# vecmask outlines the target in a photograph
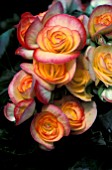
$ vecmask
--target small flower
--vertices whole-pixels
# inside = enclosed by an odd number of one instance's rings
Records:
[[[92,38],[93,39],[97,36],[101,34],[101,35],[105,35],[111,33],[112,31],[112,6],[110,5],[101,5],[97,7],[93,10],[93,11],[90,17],[88,26],[89,26],[88,28],[90,35]]]
[[[54,148],[54,147],[53,143],[59,140],[64,136],[68,136],[70,132],[70,126],[67,118],[63,112],[56,106],[52,104],[50,104],[43,107],[41,112],[36,114],[31,124],[31,134],[34,139],[35,140],[43,146],[41,147],[47,150],[50,150]]]
[[[96,118],[97,112],[96,106],[95,102],[91,101],[93,102],[79,102],[79,100],[76,100],[78,99],[72,96],[67,96],[65,97],[64,97],[60,100],[59,101],[55,101],[55,102],[61,109],[67,117],[68,117],[71,129],[71,133],[74,134],[81,134],[83,133],[91,127]]]
[[[89,74],[94,74],[95,72],[95,76],[94,78],[96,85],[100,82],[98,81],[102,81],[107,87],[112,85],[112,75],[111,77],[112,73],[112,51],[111,53],[112,47],[108,45],[104,45],[106,46],[100,46],[96,48],[93,51],[92,49],[92,53],[90,57],[90,59],[91,57],[90,62],[94,71],[94,73],[92,72]]]
[[[22,70],[21,70],[15,74],[13,78],[8,87],[8,93],[11,100],[11,101],[15,104],[21,101],[22,100],[32,98],[34,97],[34,91],[35,81],[31,74],[28,74]]]

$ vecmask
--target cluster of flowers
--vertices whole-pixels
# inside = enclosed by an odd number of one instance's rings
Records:
[[[16,51],[15,53],[25,58],[28,62],[20,64],[21,70],[15,74],[8,88],[8,92],[11,102],[7,103],[4,108],[4,114],[7,119],[14,122],[18,126],[32,116],[32,120],[30,128],[31,134],[35,141],[37,141],[42,149],[50,150],[54,148],[54,142],[59,141],[64,136],[82,134],[90,128],[94,122],[97,116],[97,105],[93,99],[93,95],[87,91],[87,87],[93,82],[97,87],[101,82],[104,86],[104,87],[100,94],[101,100],[105,100],[112,103],[112,34],[112,1],[103,1],[99,3],[94,0],[90,2],[92,8],[92,12],[89,17],[85,14],[82,14],[77,17],[70,14],[76,9],[80,11],[84,10],[84,5],[78,0],[54,0],[48,8],[48,10],[44,12],[34,16],[29,12],[23,13],[19,22],[16,26],[18,42],[22,45]],[[68,92],[58,99],[55,97],[63,86]],[[40,111],[37,109],[41,107]]]

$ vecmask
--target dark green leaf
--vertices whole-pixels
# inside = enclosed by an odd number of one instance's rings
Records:
[[[0,59],[1,57],[4,53],[9,43],[10,38],[12,33],[14,29],[15,28],[13,28],[9,30],[0,35]]]

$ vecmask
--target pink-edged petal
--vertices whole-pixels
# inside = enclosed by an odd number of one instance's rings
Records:
[[[51,90],[53,90],[55,86],[48,83],[36,75],[33,69],[33,64],[26,63],[22,63],[21,65],[20,63],[20,67],[25,71],[33,76],[39,84],[45,88],[45,89],[53,91]]]
[[[23,47],[19,47],[15,52],[16,55],[19,55],[26,59],[31,60],[33,59],[33,54],[34,50],[29,50]]]
[[[35,128],[35,122],[37,115],[35,115],[35,118],[34,116],[32,123],[31,121],[30,131],[32,136],[35,141],[40,143],[42,147],[43,145],[45,151],[45,148],[47,148],[47,150],[51,150],[54,149],[54,146],[52,142],[48,143],[50,142],[45,142],[45,141],[41,139]]]
[[[47,20],[51,18],[53,16],[57,14],[60,14],[64,12],[63,10],[63,6],[62,6],[61,2],[57,1],[59,2],[57,2],[52,5],[51,6],[48,11],[44,16],[42,20],[42,23],[45,24]]]
[[[96,77],[92,64],[93,63],[93,58],[94,58],[94,50],[95,50],[95,47],[92,47],[92,46],[88,46],[88,48],[86,49],[85,55],[87,59],[87,62],[88,62],[88,68],[87,68],[88,69],[92,80],[94,81],[96,80]],[[85,62],[86,62],[86,61]],[[86,64],[86,63],[85,64]]]
[[[48,104],[50,105],[44,105],[42,109],[42,111],[46,111],[50,112],[57,117],[58,121],[61,122],[64,127],[65,131],[65,134],[63,135],[68,136],[70,132],[70,125],[67,117],[61,110],[61,109],[56,106],[52,104]]]
[[[14,114],[16,121],[16,125],[18,125],[22,123],[28,119],[33,115],[35,108],[36,104],[34,100],[35,99],[26,99],[28,100],[23,100],[19,102],[16,106],[14,110]]]
[[[51,91],[50,91],[46,89],[38,83],[36,83],[35,90],[36,98],[37,96],[38,100],[44,104],[48,104],[49,100],[50,102],[51,96]]]
[[[82,106],[84,107],[85,121],[86,125],[84,129],[74,132],[72,133],[75,134],[81,134],[88,130],[93,124],[96,119],[97,115],[97,107],[95,102],[93,101],[91,102],[82,102]]]
[[[89,36],[88,27],[88,25],[89,17],[83,14],[84,15],[80,15],[78,18],[79,20],[80,18],[80,20],[83,24],[85,28],[87,36]]]
[[[60,26],[69,28],[71,30],[75,30],[79,32],[81,39],[82,43],[83,44],[79,47],[82,48],[85,46],[86,42],[86,31],[82,22],[77,18],[76,17],[65,14],[58,14],[52,17],[46,22],[45,26],[54,26],[58,25]]]
[[[78,51],[74,52],[76,53],[66,54],[61,54],[59,53],[57,54],[49,52],[45,52],[40,49],[36,49],[34,52],[34,57],[37,61],[45,63],[58,64],[60,64],[68,62],[76,58],[80,55],[80,52]]]
[[[33,23],[31,24],[26,32],[25,37],[25,42],[28,48],[30,49],[34,49],[38,48],[38,44],[36,42],[37,37],[38,33],[42,28],[42,24],[38,17],[37,17]]]
[[[14,112],[15,105],[12,103],[7,103],[4,107],[4,114],[6,118],[10,121],[15,121]]]
[[[33,90],[34,84],[33,82],[31,89],[30,87],[30,90],[27,90],[26,96],[24,92],[23,94],[19,92],[18,88],[19,84],[22,79],[23,78],[27,75],[29,75],[27,73],[22,70],[21,70],[15,74],[12,80],[9,85],[8,89],[8,93],[11,100],[14,104],[16,104],[22,100],[26,97],[27,98],[31,98],[33,94]]]

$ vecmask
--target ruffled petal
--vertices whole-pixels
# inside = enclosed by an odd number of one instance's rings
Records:
[[[56,54],[51,52],[45,52],[40,49],[36,49],[34,52],[34,57],[37,61],[45,63],[60,64],[62,64],[70,61],[76,58],[80,55],[80,52],[78,51],[74,52],[76,53],[66,54],[59,54],[61,53]]]
[[[28,100],[23,100],[18,103],[17,104],[15,107],[14,111],[14,115],[16,120],[16,125],[18,125],[22,123],[28,119],[33,115],[35,108],[36,104],[34,100],[35,99],[26,99]]]

